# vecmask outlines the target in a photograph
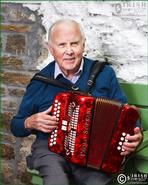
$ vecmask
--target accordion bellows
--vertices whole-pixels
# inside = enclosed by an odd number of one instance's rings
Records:
[[[59,120],[58,128],[55,129],[50,135],[48,140],[48,144],[51,151],[64,156],[67,161],[83,166],[87,166],[96,169],[100,169],[105,172],[114,173],[118,172],[120,170],[124,157],[119,154],[123,151],[122,146],[123,142],[128,142],[125,138],[127,134],[133,135],[133,132],[137,119],[139,119],[139,114],[137,110],[133,107],[127,104],[123,105],[121,103],[101,98],[96,98],[79,93],[69,92],[64,92],[56,95],[52,107],[52,115],[55,115]]]

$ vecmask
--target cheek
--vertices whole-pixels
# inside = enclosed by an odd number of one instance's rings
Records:
[[[81,47],[76,50],[76,54],[79,56],[83,56],[82,55],[84,51],[84,47]]]
[[[55,50],[54,50],[52,54],[56,60],[58,57],[58,59],[62,59],[63,53],[64,52],[57,50],[59,51]]]

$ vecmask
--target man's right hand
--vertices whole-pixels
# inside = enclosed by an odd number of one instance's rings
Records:
[[[58,125],[58,121],[56,117],[50,115],[52,107],[51,107],[45,111],[38,113],[34,114],[26,119],[24,123],[25,128],[31,130],[33,129],[44,132],[45,133],[49,133],[53,131],[57,126]]]

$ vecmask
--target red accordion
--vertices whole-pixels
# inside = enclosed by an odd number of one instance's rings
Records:
[[[50,150],[65,157],[66,160],[73,163],[94,168],[95,169],[100,169],[105,172],[114,173],[118,172],[120,170],[124,157],[119,154],[123,151],[122,146],[123,142],[127,142],[125,138],[127,134],[133,135],[133,132],[137,119],[139,119],[139,114],[137,110],[133,107],[126,104],[124,105],[118,102],[106,99],[100,98],[96,98],[79,93],[68,92],[60,93],[55,97],[52,108],[52,115],[55,115],[59,120],[58,128],[53,131],[49,136],[48,143]]]

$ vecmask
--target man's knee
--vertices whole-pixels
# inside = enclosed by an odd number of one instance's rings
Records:
[[[63,173],[64,174],[57,175],[53,175],[47,174],[49,175],[43,175],[42,173],[41,177],[43,178],[43,185],[70,185],[68,176],[67,175]]]

